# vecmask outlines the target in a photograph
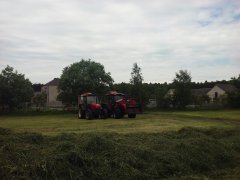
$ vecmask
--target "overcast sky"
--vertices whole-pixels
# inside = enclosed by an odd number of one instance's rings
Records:
[[[63,68],[82,59],[91,59],[104,65],[106,71],[110,72],[115,82],[129,82],[132,65],[135,61],[141,67],[145,82],[171,82],[178,70],[185,69],[190,71],[194,81],[216,80],[229,79],[240,74],[240,0],[138,0],[127,1],[121,0],[37,0],[0,0],[0,70],[9,65],[22,73],[34,83],[45,83],[56,77],[60,77]]]

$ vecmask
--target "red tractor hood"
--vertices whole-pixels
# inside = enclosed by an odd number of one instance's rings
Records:
[[[93,110],[100,109],[101,107],[101,105],[96,103],[92,103],[91,105],[90,103],[90,108]]]

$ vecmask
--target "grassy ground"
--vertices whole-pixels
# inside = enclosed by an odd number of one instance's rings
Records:
[[[0,116],[0,178],[5,179],[115,179],[231,179],[240,179],[240,111],[234,110],[228,110],[224,111],[193,111],[171,112],[150,112],[140,115],[135,119],[130,119],[126,118],[119,120],[114,119],[100,120],[80,120],[73,114],[63,114],[24,116],[18,116],[12,115],[4,116]]]
[[[35,132],[42,133],[48,135],[55,135],[59,133],[66,132],[84,133],[87,132],[105,132],[128,133],[135,133],[139,132],[154,133],[167,131],[178,130],[184,127],[211,128],[215,127],[222,128],[229,128],[233,127],[240,126],[240,111],[236,110],[226,111],[194,111],[172,112],[150,112],[140,115],[138,115],[136,119],[130,119],[126,118],[122,119],[90,120],[80,120],[73,114],[46,115],[24,116],[0,116],[0,127],[9,128],[17,132]]]
[[[200,118],[217,119],[222,120],[236,120],[240,122],[240,110],[217,110],[213,111],[185,111],[167,112],[163,112],[160,114],[170,115],[181,116],[185,117]]]

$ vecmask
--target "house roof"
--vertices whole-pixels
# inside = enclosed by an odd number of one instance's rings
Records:
[[[194,95],[199,96],[207,94],[211,89],[212,88],[201,88],[197,89],[191,89],[191,93]]]
[[[58,78],[54,78],[54,79],[44,85],[45,86],[58,86],[59,82],[60,79]]]
[[[234,86],[230,84],[218,84],[214,85],[217,86],[226,92],[233,92],[237,91],[237,88]]]

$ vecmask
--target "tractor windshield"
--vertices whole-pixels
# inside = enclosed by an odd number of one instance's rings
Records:
[[[114,100],[117,101],[124,98],[124,96],[122,95],[116,95],[115,97],[114,95]]]
[[[97,97],[95,96],[88,96],[87,99],[87,104],[96,103],[97,103]]]

